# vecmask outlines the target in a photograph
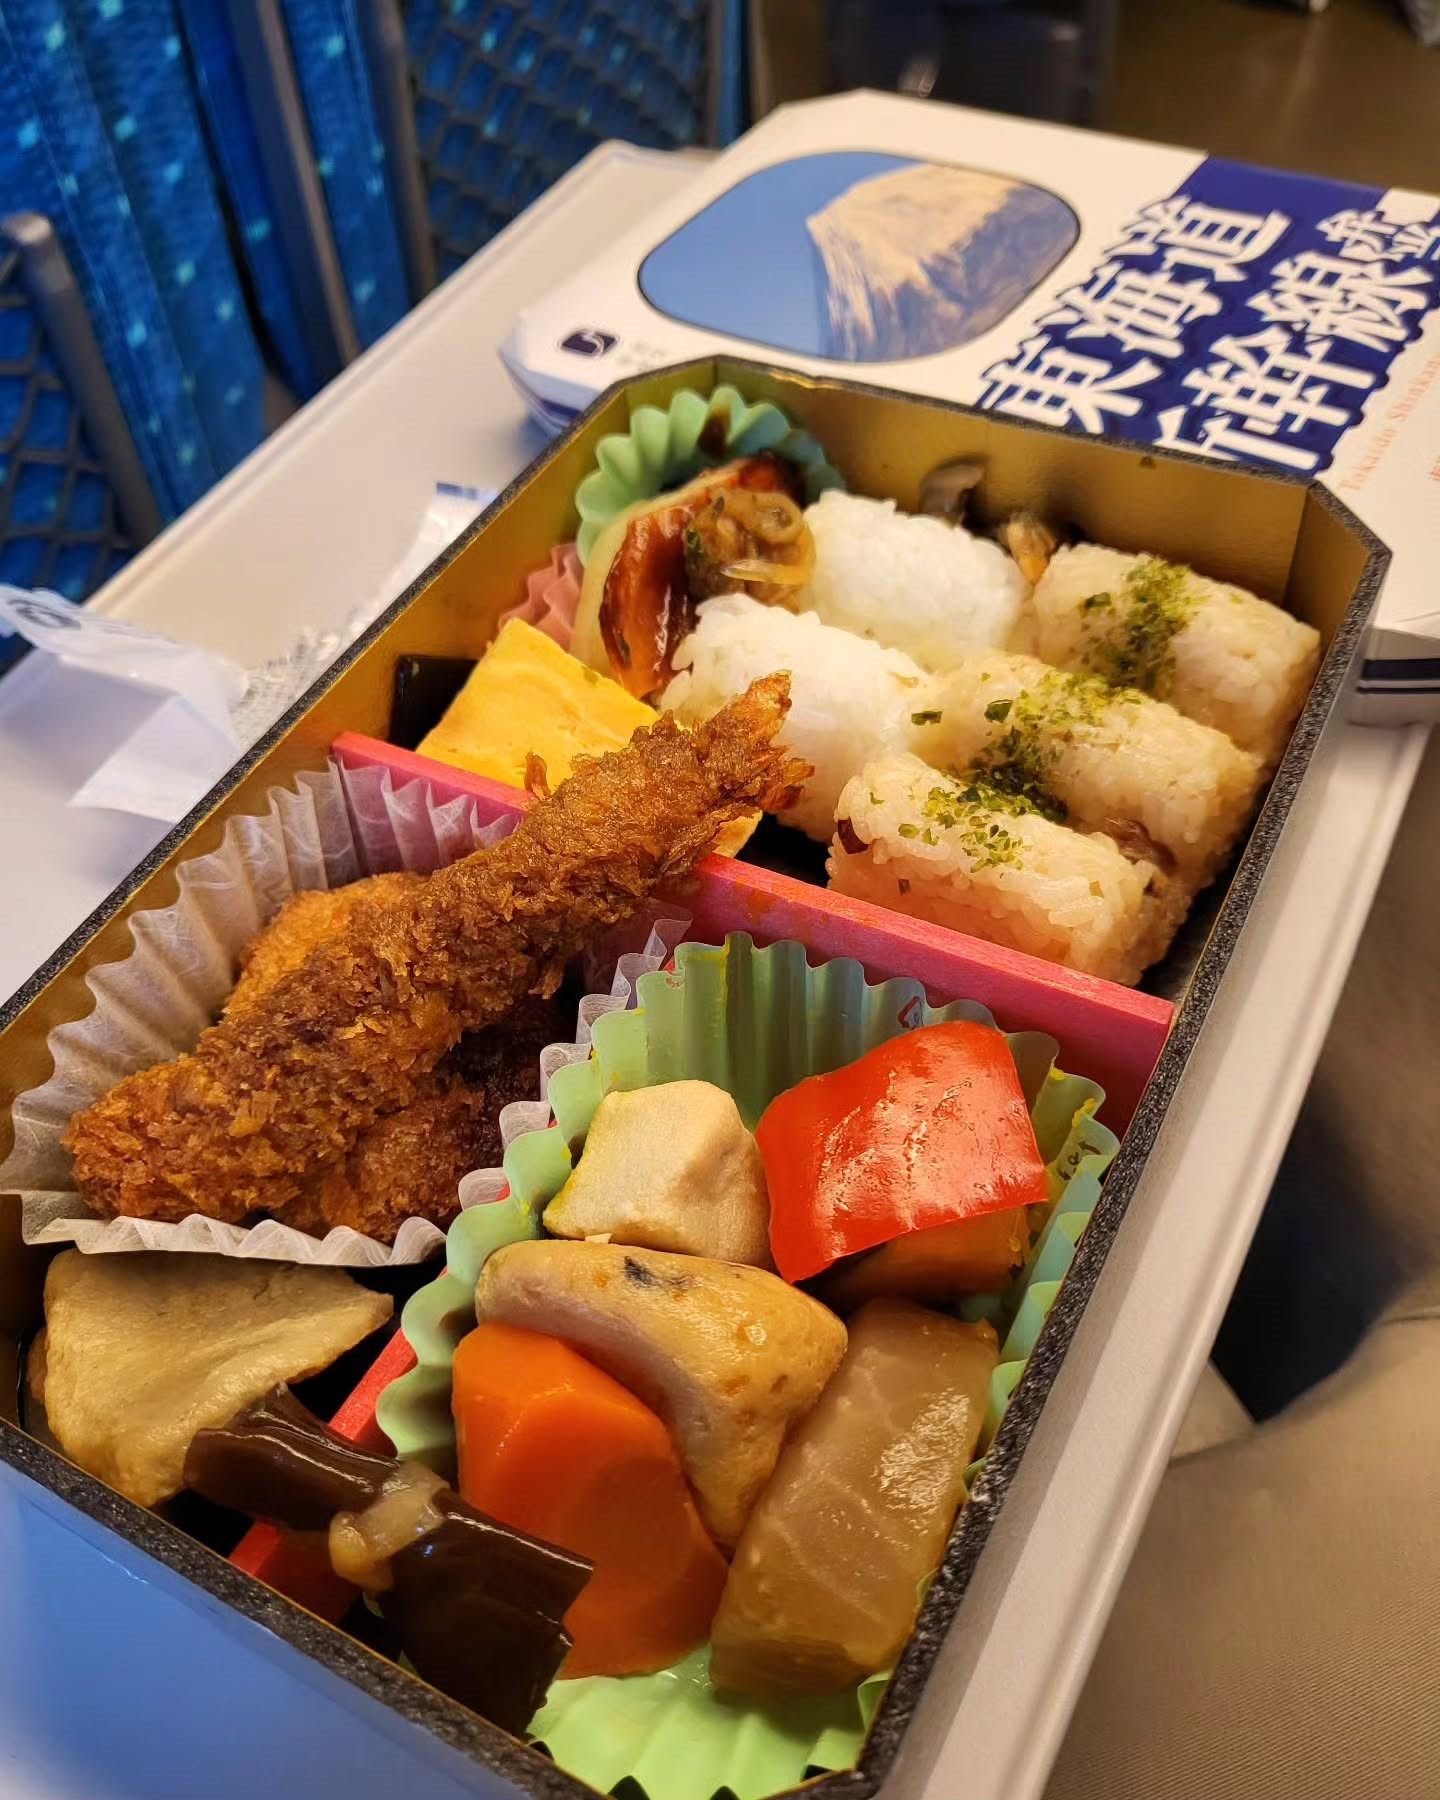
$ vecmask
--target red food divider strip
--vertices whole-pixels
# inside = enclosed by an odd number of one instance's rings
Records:
[[[1061,1066],[1091,1077],[1107,1092],[1102,1120],[1121,1136],[1133,1115],[1170,1028],[1175,1008],[1169,1002],[862,901],[750,864],[713,856],[700,863],[698,883],[684,898],[693,920],[690,935],[703,942],[721,942],[730,931],[747,932],[760,943],[792,937],[805,943],[812,964],[845,956],[860,961],[872,982],[906,975],[920,980],[938,1005],[960,996],[988,1006],[1005,1031],[1040,1030],[1059,1041]],[[398,780],[424,780],[438,799],[472,796],[484,821],[521,814],[532,803],[527,793],[355,732],[337,737],[332,752],[344,766],[388,768]]]

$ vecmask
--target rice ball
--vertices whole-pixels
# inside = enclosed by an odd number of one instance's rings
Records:
[[[1006,647],[1017,625],[1029,587],[1016,564],[1000,545],[931,516],[901,513],[892,500],[875,500],[832,489],[807,509],[805,517],[815,541],[817,563],[797,602],[824,622],[905,652],[926,669],[943,672],[969,647]]]
[[[782,738],[792,753],[815,767],[795,806],[780,817],[818,841],[828,843],[834,828],[835,804],[842,787],[867,762],[904,748],[912,731],[914,713],[924,707],[929,681],[922,669],[906,655],[822,623],[813,613],[794,614],[734,593],[701,604],[696,629],[681,642],[675,657],[676,674],[666,689],[661,704],[689,725],[703,722],[757,679],[784,670],[791,675],[791,705]]]

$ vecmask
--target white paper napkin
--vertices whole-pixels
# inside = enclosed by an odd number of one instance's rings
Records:
[[[154,692],[156,709],[69,797],[71,806],[108,808],[175,824],[226,772],[236,760],[476,517],[494,495],[445,482],[436,486],[411,546],[366,600],[356,607],[337,631],[304,630],[289,652],[247,671],[226,658],[94,613],[58,594],[0,586],[0,631],[17,631],[39,652],[54,655],[62,665]]]

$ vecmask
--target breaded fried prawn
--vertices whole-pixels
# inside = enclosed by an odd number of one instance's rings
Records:
[[[391,1242],[405,1218],[420,1217],[446,1229],[459,1211],[459,1182],[469,1171],[498,1165],[504,1155],[498,1113],[510,1102],[540,1097],[539,1057],[544,1046],[563,1035],[563,1020],[556,1002],[531,998],[497,1024],[467,1035],[419,1085],[419,1091],[405,1106],[374,1121],[342,1160],[313,1174],[281,1216],[286,1224],[320,1237],[336,1226],[347,1226],[380,1241]]]
[[[319,1237],[342,1225],[389,1243],[405,1219],[417,1216],[445,1229],[459,1210],[458,1183],[470,1171],[499,1163],[503,1152],[497,1115],[509,1101],[539,1097],[539,1051],[562,1032],[562,1019],[554,1002],[531,998],[494,1026],[468,1035],[418,1084],[410,1102],[364,1129],[344,1159],[312,1174],[280,1216],[285,1224]],[[422,888],[427,877],[414,872],[374,874],[332,890],[302,890],[291,897],[241,954],[241,974],[222,1015],[231,1019],[256,1003],[330,937],[348,925],[363,905],[391,903]]]
[[[73,1120],[67,1134],[79,1190],[96,1212],[179,1220],[198,1210],[228,1221],[284,1211],[315,1172],[340,1161],[375,1120],[404,1106],[462,1034],[497,1022],[526,994],[553,992],[571,955],[690,874],[729,820],[758,807],[782,807],[802,771],[775,742],[789,705],[787,676],[777,674],[755,684],[693,734],[666,716],[620,751],[580,763],[549,799],[537,803],[507,839],[456,863],[393,904],[359,907],[349,923],[253,1005],[203,1032],[193,1053],[129,1076]]]
[[[302,965],[314,949],[350,924],[360,907],[376,902],[387,904],[419,890],[426,878],[423,874],[399,871],[364,877],[334,889],[303,890],[293,895],[241,953],[239,977],[223,1009],[224,1016],[234,1016],[275,985],[277,981]]]

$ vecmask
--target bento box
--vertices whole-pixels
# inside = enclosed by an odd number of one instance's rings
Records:
[[[1040,1246],[1022,1281],[993,1307],[1004,1357],[971,1490],[888,1686],[870,1696],[853,1745],[803,1759],[780,1784],[873,1793],[892,1765],[947,1631],[966,1629],[965,1588],[1095,1284],[1330,713],[1344,688],[1385,568],[1386,550],[1323,488],[1137,447],[1080,439],[951,406],[724,358],[652,375],[612,390],[478,520],[150,856],[0,1014],[0,1091],[8,1126],[14,1103],[53,1082],[57,1061],[134,957],[170,940],[133,919],[181,910],[236,846],[282,845],[289,887],[259,882],[249,903],[258,925],[289,888],[328,884],[323,844],[311,882],[293,848],[322,791],[344,813],[354,873],[446,866],[531,807],[526,793],[415,752],[396,725],[397,677],[449,665],[463,677],[538,569],[587,522],[575,499],[603,440],[625,435],[637,413],[724,385],[782,413],[852,491],[916,505],[927,474],[960,463],[984,467],[973,505],[994,517],[1059,509],[1097,543],[1154,551],[1275,599],[1319,633],[1318,668],[1236,860],[1202,898],[1159,968],[1136,989],[1028,955],[757,861],[708,858],[682,893],[677,931],[619,1008],[622,1020],[659,1007],[660,984],[711,956],[748,957],[742,946],[791,946],[803,969],[840,971],[855,993],[909,981],[895,1031],[959,1006],[982,1009],[1006,1034],[1045,1033],[1060,1068],[1103,1091],[1097,1121],[1120,1145],[1097,1192]],[[0,1196],[0,1282],[10,1380],[0,1419],[0,1454],[11,1465],[371,1698],[406,1732],[419,1727],[474,1762],[478,1792],[500,1779],[519,1791],[578,1797],[595,1789],[568,1772],[560,1734],[544,1735],[553,1763],[367,1645],[363,1608],[337,1628],[334,1584],[312,1581],[276,1540],[180,1498],[155,1511],[125,1499],[27,1430],[24,1373],[52,1254],[41,1233],[24,1233],[19,1193]],[[414,1373],[417,1346],[398,1330],[367,1374],[343,1356],[309,1398],[355,1444],[382,1445],[385,1398]],[[362,1281],[422,1314],[439,1233],[406,1258],[373,1259]],[[560,1129],[576,1078],[607,1051],[585,1039],[525,1128],[531,1136]],[[289,1240],[262,1241],[263,1224],[168,1247],[251,1257],[290,1255]],[[207,954],[221,971],[207,1001],[212,1013],[233,973],[232,954],[212,932]],[[412,864],[400,818],[408,806],[425,844]],[[377,849],[375,808],[391,836]]]

